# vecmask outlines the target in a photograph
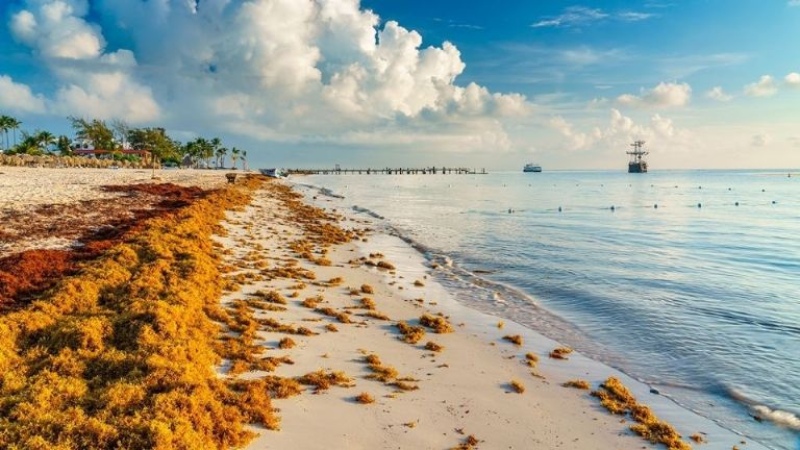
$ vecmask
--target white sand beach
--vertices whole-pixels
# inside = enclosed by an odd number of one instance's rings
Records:
[[[588,369],[587,359],[574,353],[564,360],[547,357],[558,344],[514,323],[505,323],[458,305],[434,279],[435,270],[418,253],[395,238],[367,232],[362,240],[333,246],[326,253],[314,254],[317,264],[299,256],[295,243],[311,239],[270,189],[260,189],[249,206],[240,211],[229,211],[224,226],[228,234],[217,238],[232,276],[264,272],[267,268],[294,267],[314,274],[306,280],[277,276],[242,278],[240,290],[222,296],[224,306],[260,292],[275,291],[287,302],[274,310],[256,310],[256,317],[312,330],[311,336],[267,331],[257,332],[267,356],[288,357],[293,364],[281,364],[270,375],[292,378],[320,370],[344,373],[350,380],[345,387],[335,387],[315,393],[309,386],[301,395],[271,401],[281,419],[280,431],[253,427],[257,435],[247,449],[435,449],[458,448],[508,449],[628,449],[653,447],[630,431],[631,419],[608,413],[587,390],[561,386],[568,381],[584,377],[594,390],[608,376],[620,376],[640,400],[676,427],[686,441],[694,433],[706,440],[701,449],[764,448],[742,442],[740,437],[682,409],[608,367],[602,375]],[[110,194],[99,192],[100,185],[158,181],[211,188],[226,184],[222,172],[182,170],[156,172],[159,180],[152,180],[149,170],[27,169],[0,167],[0,198],[5,208],[23,210],[37,205],[74,203]],[[423,337],[416,343],[404,343],[396,325],[399,321],[426,329]],[[450,325],[453,331],[441,334],[419,324],[425,314]],[[374,225],[365,220],[343,217],[340,226],[362,230]],[[381,381],[374,378],[377,362],[390,374]],[[249,372],[239,375],[248,379],[269,375],[265,372]],[[378,269],[376,262],[383,261],[396,268]],[[519,346],[504,337],[520,335]],[[356,398],[363,394],[374,401],[360,402]],[[288,336],[295,344],[279,347]],[[219,368],[220,376],[226,376],[226,364]]]
[[[440,449],[451,448],[522,449],[603,449],[648,448],[649,444],[628,430],[633,421],[609,414],[588,391],[561,386],[576,374],[590,377],[585,358],[575,353],[567,360],[550,359],[547,354],[558,344],[510,322],[499,327],[498,320],[459,306],[431,276],[434,271],[417,252],[393,237],[375,235],[334,248],[327,256],[333,263],[322,267],[301,259],[299,266],[316,274],[316,281],[342,278],[341,286],[321,286],[310,282],[300,290],[293,280],[261,281],[245,285],[241,291],[224,297],[223,303],[260,291],[275,290],[288,299],[287,311],[259,313],[288,324],[310,327],[318,336],[291,336],[298,346],[290,349],[278,349],[281,333],[261,332],[269,356],[288,356],[295,364],[279,366],[275,374],[292,378],[321,369],[342,372],[353,379],[351,387],[334,387],[323,392],[274,401],[282,419],[280,431],[257,430],[262,434],[247,447],[251,449],[281,448],[304,449],[338,448],[357,449]],[[230,235],[221,241],[230,252],[227,263],[233,264],[256,248],[269,249],[270,266],[299,256],[286,245],[304,236],[288,219],[278,201],[262,190],[248,209],[230,214],[226,227]],[[696,432],[708,442],[702,448],[729,449],[742,443],[739,437],[681,409],[667,400],[652,394],[640,401],[660,403],[659,410],[679,419],[686,442]],[[429,329],[417,344],[404,343],[394,324],[400,320],[416,326],[422,314],[445,315],[453,326],[453,333],[438,334]],[[376,354],[384,365],[395,367],[400,377],[408,377],[418,389],[406,391],[367,377],[373,372],[364,358]],[[354,323],[346,324],[301,305],[304,299],[319,296],[325,299],[319,306],[349,314]],[[386,252],[386,260],[398,268],[390,271],[351,262],[361,259],[376,261],[377,252]],[[389,320],[366,317],[361,298],[374,299],[375,309]],[[371,225],[360,219],[346,219],[342,225],[356,228]],[[502,338],[521,333],[526,341],[519,347]],[[364,405],[355,400],[360,393],[368,393],[376,402]],[[425,349],[429,340],[444,347],[439,353]],[[529,367],[525,354],[534,353],[540,362]],[[510,383],[517,380],[525,389],[522,393],[515,392]],[[363,284],[372,287],[374,294],[360,292]],[[609,368],[603,376],[624,376]],[[604,379],[589,378],[593,389]],[[478,440],[474,447],[467,443],[470,435]],[[635,391],[645,395],[644,386],[633,386]],[[337,332],[326,330],[332,324]]]

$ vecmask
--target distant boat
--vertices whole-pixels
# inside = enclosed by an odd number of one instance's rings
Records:
[[[530,172],[534,172],[539,173],[537,172],[542,172],[542,168],[539,164],[529,163],[524,166],[523,172],[529,173]]]
[[[646,141],[638,140],[631,144],[631,145],[635,150],[626,152],[631,157],[628,164],[628,173],[647,173],[648,169],[648,163],[642,158],[650,152],[643,150],[643,147]]]
[[[284,177],[286,175],[280,170],[282,169],[274,168],[269,168],[267,169],[259,169],[260,173],[264,175],[269,177],[276,178]]]

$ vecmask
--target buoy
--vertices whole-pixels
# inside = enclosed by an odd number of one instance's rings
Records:
[[[762,192],[765,192],[765,189],[762,189]]]
[[[737,206],[739,206],[739,202],[735,202],[735,206],[739,207]]]
[[[773,205],[777,203],[777,202],[773,200],[772,203]]]
[[[702,189],[702,186],[698,186],[698,189]]]
[[[611,211],[615,211],[615,206],[612,205],[610,208]]]
[[[562,212],[562,208],[560,205],[558,208],[559,213],[560,212]]]
[[[702,206],[701,202],[700,204],[699,202],[697,205],[698,208],[701,208]]]
[[[658,209],[658,204],[654,204],[654,209]]]

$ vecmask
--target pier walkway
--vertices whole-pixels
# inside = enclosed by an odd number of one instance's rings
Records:
[[[368,175],[383,174],[387,175],[420,174],[424,175],[429,174],[453,174],[468,175],[487,174],[488,172],[484,169],[479,170],[467,168],[429,167],[425,168],[340,168],[338,166],[332,169],[286,169],[284,172],[290,175],[310,175],[314,174],[328,175],[363,174]]]

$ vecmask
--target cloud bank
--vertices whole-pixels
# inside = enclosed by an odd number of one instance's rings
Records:
[[[227,0],[186,1],[97,0],[90,6],[87,0],[26,0],[12,15],[8,26],[15,40],[26,47],[53,73],[56,85],[47,100],[5,77],[0,82],[14,87],[0,99],[13,95],[28,100],[28,111],[102,118],[122,118],[133,124],[166,123],[176,128],[211,129],[267,140],[306,142],[381,142],[380,135],[407,128],[437,141],[444,132],[471,137],[461,143],[463,151],[491,144],[502,149],[510,145],[500,118],[527,115],[532,106],[523,95],[494,93],[474,82],[462,87],[455,80],[466,69],[459,50],[449,42],[422,48],[422,35],[393,21],[382,23],[374,12],[362,9],[359,0],[253,0],[233,3]],[[442,124],[434,131],[421,122]]]
[[[641,89],[640,95],[628,94],[623,94],[616,99],[618,103],[625,106],[663,108],[680,107],[687,106],[691,98],[692,89],[688,83],[669,83],[661,82],[651,90]]]

